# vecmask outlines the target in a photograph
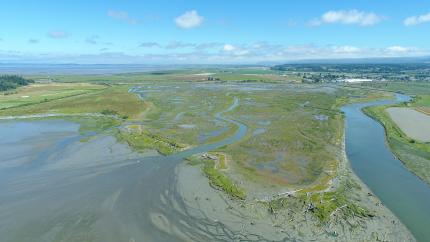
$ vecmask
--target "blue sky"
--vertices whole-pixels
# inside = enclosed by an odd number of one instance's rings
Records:
[[[35,1],[1,0],[0,7],[3,11],[0,17],[0,62],[88,63],[191,63],[195,64],[212,63],[253,63],[263,61],[276,61],[302,59],[413,56],[430,55],[430,1],[411,0],[407,1],[372,0],[351,1],[309,0],[295,1],[267,0],[263,1],[227,0],[208,1],[202,0],[139,1],[117,0],[73,0],[41,0]]]

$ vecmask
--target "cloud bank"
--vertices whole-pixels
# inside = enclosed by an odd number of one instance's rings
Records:
[[[64,54],[52,53],[30,53],[15,51],[0,51],[0,57],[3,61],[18,62],[52,62],[54,63],[69,62],[88,64],[201,64],[252,64],[260,62],[279,62],[296,60],[315,59],[362,58],[403,57],[410,57],[430,55],[430,50],[407,46],[393,45],[381,48],[371,48],[346,45],[316,45],[312,44],[298,45],[284,45],[265,42],[260,42],[240,44],[218,43],[185,43],[177,42],[188,47],[182,50],[178,50],[174,48],[167,49],[167,45],[159,48],[164,48],[163,53],[155,52],[151,52],[151,49],[142,49],[142,51],[125,52],[117,51],[110,51],[106,48],[102,49],[98,53],[86,54]],[[154,43],[148,42],[143,45],[158,46]],[[205,48],[201,47],[205,45],[211,47]]]

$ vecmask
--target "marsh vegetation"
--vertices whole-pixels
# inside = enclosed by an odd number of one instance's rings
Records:
[[[61,76],[52,76],[53,83],[40,83],[18,88],[17,93],[2,97],[0,115],[4,118],[66,119],[80,124],[81,142],[91,144],[98,134],[114,137],[121,144],[126,145],[141,155],[159,153],[165,161],[181,159],[190,150],[187,163],[200,171],[209,185],[234,203],[249,204],[258,201],[259,207],[270,217],[289,213],[292,209],[298,218],[303,216],[317,226],[336,224],[343,227],[342,217],[357,226],[378,221],[373,219],[383,212],[371,204],[351,176],[345,174],[345,165],[343,141],[344,117],[339,107],[347,103],[390,98],[391,94],[376,89],[337,85],[296,84],[300,76],[283,75],[267,69],[228,69],[188,70],[176,72],[107,75]],[[229,139],[240,131],[238,123],[248,128],[241,138],[203,153],[193,154],[201,148],[209,149],[210,145]],[[156,166],[167,166],[163,163]]]

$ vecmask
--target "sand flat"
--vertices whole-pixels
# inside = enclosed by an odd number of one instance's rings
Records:
[[[430,116],[411,108],[395,107],[390,108],[386,109],[388,113],[392,119],[400,128],[405,134],[411,138],[421,142],[430,142]]]

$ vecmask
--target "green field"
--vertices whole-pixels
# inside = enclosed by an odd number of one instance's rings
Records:
[[[58,83],[54,84],[35,84],[18,88],[13,94],[2,95],[0,94],[0,110],[7,109],[13,107],[25,106],[34,104],[38,103],[47,102],[64,98],[69,97],[92,93],[106,88],[105,86],[88,84],[65,84]]]
[[[77,114],[100,113],[104,111],[109,110],[116,112],[120,117],[137,118],[146,108],[145,104],[141,102],[137,96],[127,93],[128,86],[122,85],[108,86],[76,83],[78,84],[52,84],[32,85],[22,88],[15,94],[0,97],[0,106],[4,106],[0,113],[1,116],[16,115],[26,115],[52,113],[65,114]],[[30,96],[23,99],[22,96]]]
[[[30,75],[27,77],[39,81],[70,82],[101,83],[132,83],[151,82],[155,81],[160,82],[173,82],[177,81],[186,82],[199,82],[207,81],[209,77],[213,77],[217,82],[222,81],[228,81],[247,82],[251,81],[256,82],[301,82],[302,78],[293,74],[284,75],[264,67],[239,67],[235,68],[194,68],[175,70],[167,70],[147,72],[142,72],[104,75],[98,74],[76,75]]]

